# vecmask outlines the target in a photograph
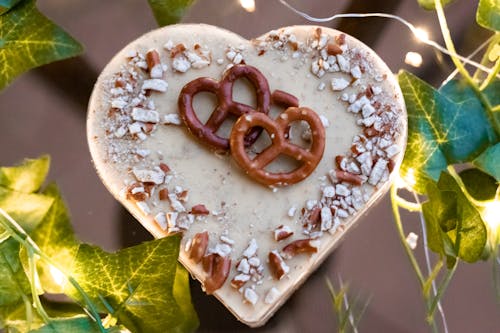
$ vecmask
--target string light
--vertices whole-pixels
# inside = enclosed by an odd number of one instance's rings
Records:
[[[49,265],[49,270],[53,280],[56,284],[62,287],[66,284],[67,280],[66,276],[57,268],[52,265]]]
[[[420,53],[416,52],[410,52],[412,51],[408,52],[407,53],[405,57],[405,63],[414,67],[419,67],[422,65],[423,59]]]
[[[470,65],[487,73],[491,73],[493,70],[477,62],[462,56],[454,52],[448,51],[445,47],[430,39],[428,34],[425,29],[415,27],[413,24],[399,16],[385,13],[354,13],[338,14],[323,18],[319,18],[313,17],[293,7],[285,0],[279,0],[281,4],[305,19],[310,21],[319,23],[330,22],[336,19],[343,18],[359,18],[376,17],[392,19],[401,23],[409,29],[416,38],[425,44],[434,48],[444,54],[455,57],[464,63]]]
[[[255,0],[239,0],[239,2],[243,9],[244,9],[248,12],[254,12],[256,7],[255,6]]]
[[[427,42],[430,41],[429,36],[429,34],[427,30],[421,27],[417,27],[412,31],[417,39],[423,42]]]
[[[481,214],[483,220],[488,226],[493,236],[493,239],[496,239],[500,230],[500,200],[496,200],[492,201],[486,203],[483,207]]]

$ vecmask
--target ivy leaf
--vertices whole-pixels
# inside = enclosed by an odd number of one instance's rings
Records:
[[[435,8],[435,0],[418,0],[419,5],[423,8],[427,10],[434,10]],[[450,3],[454,1],[455,0],[441,0],[443,7]]]
[[[482,170],[486,172],[492,176],[497,180],[495,181],[500,181],[500,142],[495,145],[490,147],[474,160],[472,163]]]
[[[38,194],[27,194],[8,190],[0,186],[0,206],[19,223],[26,231],[30,232],[41,222],[45,215],[49,210],[53,202],[53,198]]]
[[[50,185],[43,194],[54,199],[52,207],[38,227],[32,232],[31,236],[41,249],[63,268],[67,268],[65,272],[76,280],[101,312],[110,313],[122,324],[132,331],[147,332],[182,332],[193,330],[197,325],[197,318],[191,305],[187,274],[177,268],[177,260],[180,241],[178,237],[170,237],[145,243],[113,253],[108,253],[97,247],[79,243],[74,234],[65,205],[56,187]],[[64,293],[80,302],[83,301],[80,294],[68,283],[61,285],[54,280],[50,266],[39,262],[40,280],[45,291],[50,292]]]
[[[199,321],[192,303],[191,299],[189,283],[189,275],[187,271],[183,266],[178,263],[177,268],[174,284],[173,294],[177,303],[180,308],[180,315],[184,318],[182,322],[176,327],[172,328],[171,332],[176,333],[181,333],[194,332],[199,325]]]
[[[427,186],[427,191],[429,198],[422,206],[424,217],[426,221],[427,231],[429,246],[434,252],[451,257],[457,257],[467,262],[474,262],[480,259],[486,243],[487,233],[485,226],[476,207],[471,204],[466,197],[453,177],[446,172],[443,172],[437,184],[429,183]]]
[[[0,15],[4,14],[5,13],[15,6],[18,3],[23,0],[0,0]]]
[[[25,296],[31,294],[29,281],[24,271],[20,261],[19,255],[20,245],[16,240],[9,238],[0,244],[0,308],[6,305],[20,303],[23,299],[23,297],[30,300],[31,296]]]
[[[78,249],[79,243],[75,236],[74,231],[71,225],[69,215],[57,187],[51,183],[44,192],[45,196],[53,199],[53,203],[49,210],[35,230],[31,233],[31,237],[43,252],[50,257],[62,267],[68,267],[73,261]],[[38,264],[39,277],[42,285],[45,291],[51,293],[62,293],[64,290],[59,281],[55,281],[53,275],[54,268],[41,261]]]
[[[58,319],[53,319],[50,323],[39,328],[31,331],[28,333],[99,333],[100,331],[96,324],[89,317],[79,316],[78,317]]]
[[[488,29],[496,31],[500,31],[500,1],[496,0],[480,0],[478,8],[476,15],[476,20],[478,24]]]
[[[21,2],[11,10],[0,16],[0,89],[2,89],[10,83],[15,77],[32,68],[63,59],[75,56],[82,52],[82,46],[69,35],[57,26],[37,10],[34,0],[27,0]]]
[[[470,161],[477,156],[491,144],[495,143],[498,139],[494,129],[491,125],[485,110],[480,101],[468,84],[464,81],[452,80],[438,90],[444,95],[453,102],[452,107],[443,107],[440,113],[441,115],[442,131],[448,131],[447,141],[443,145],[443,149],[449,163],[450,164]],[[489,95],[491,90],[484,93]],[[498,89],[494,94],[498,94]]]
[[[480,201],[484,201],[491,200],[495,198],[498,186],[494,178],[478,169],[474,168],[464,170],[459,174],[465,187],[470,195],[475,199]],[[500,163],[496,165],[500,167]]]
[[[25,193],[33,193],[39,190],[44,182],[49,170],[50,160],[49,156],[42,156],[41,158],[35,159],[26,159],[21,165],[10,167],[0,167],[0,185],[14,191]]]
[[[497,139],[483,108],[477,101],[468,94],[464,94],[458,83],[453,81],[442,89],[447,95],[442,93],[410,73],[403,71],[399,73],[399,81],[405,100],[408,113],[408,144],[401,170],[401,174],[408,184],[412,185],[414,190],[420,193],[424,193],[429,182],[438,180],[442,171],[446,169],[448,164],[470,161],[489,145]],[[447,98],[449,94],[453,99]]]
[[[83,244],[79,248],[70,273],[80,284],[94,302],[100,305],[100,309],[111,313],[122,324],[132,331],[143,332],[165,332],[181,324],[185,320],[173,294],[173,289],[177,268],[177,260],[180,241],[180,237],[170,237],[148,242],[110,254],[105,252],[99,248]],[[75,289],[69,288],[66,293],[77,299],[81,298]]]
[[[196,0],[147,0],[152,10],[156,20],[159,26],[163,26],[179,22],[184,15],[187,10]]]

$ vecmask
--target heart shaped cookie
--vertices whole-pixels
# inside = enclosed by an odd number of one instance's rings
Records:
[[[88,116],[88,140],[95,166],[105,186],[156,238],[173,233],[182,233],[182,246],[179,260],[203,285],[207,293],[215,295],[240,320],[251,326],[261,326],[329,254],[359,219],[389,187],[391,175],[401,162],[406,142],[406,112],[401,92],[391,72],[372,50],[357,40],[338,31],[314,26],[297,26],[281,28],[249,41],[231,32],[207,25],[173,25],[148,33],[128,45],[113,58],[100,75],[90,100]]]

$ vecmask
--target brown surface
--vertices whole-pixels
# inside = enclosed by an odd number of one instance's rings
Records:
[[[87,47],[84,57],[63,62],[28,73],[18,79],[0,95],[0,137],[1,165],[13,164],[25,158],[48,153],[52,156],[51,179],[59,184],[69,205],[77,233],[84,240],[112,250],[148,239],[149,235],[118,205],[101,184],[91,164],[85,137],[85,122],[86,104],[94,77],[113,55],[128,42],[156,26],[145,1],[123,0],[46,0],[37,2],[44,12],[65,28]],[[325,276],[336,282],[339,275],[351,285],[350,289],[372,299],[360,325],[360,332],[380,332],[409,333],[430,331],[425,323],[423,306],[416,280],[397,237],[388,202],[385,198],[345,240],[343,244],[287,303],[265,327],[252,331],[271,332],[334,332],[335,328],[330,299],[324,281]],[[450,332],[500,332],[499,308],[495,303],[491,281],[491,267],[487,262],[471,265],[461,264],[443,300]],[[343,27],[374,48],[394,71],[404,67],[437,84],[446,74],[440,70],[449,70],[449,65],[437,64],[433,51],[416,43],[401,25],[381,19],[369,21],[353,20]],[[277,1],[257,1],[257,12],[252,14],[244,12],[234,0],[200,0],[187,15],[184,22],[200,22],[217,25],[234,31],[246,37],[252,37],[281,26],[308,23],[282,7]],[[251,331],[237,322],[213,297],[204,296],[197,282],[192,282],[193,299],[201,321],[200,332],[237,332]],[[419,25],[430,27],[431,36],[438,39],[437,20],[433,13],[419,9],[415,0],[380,2],[375,8],[391,10]],[[458,46],[467,41],[469,52],[471,40],[462,41],[474,20],[475,1],[460,0],[448,9],[450,25]],[[348,1],[296,1],[289,1],[312,15],[328,16],[350,6]],[[406,51],[420,51],[424,57],[423,69],[413,69],[403,65]],[[420,233],[417,218],[407,218],[407,229]],[[338,21],[326,25],[336,28]],[[418,251],[421,255],[422,244],[420,239]],[[363,1],[355,0],[357,8]]]

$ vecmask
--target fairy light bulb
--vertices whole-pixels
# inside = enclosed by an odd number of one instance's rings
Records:
[[[495,239],[500,229],[500,200],[492,201],[485,204],[481,213],[482,219],[487,225],[490,229]]]
[[[421,41],[429,41],[429,34],[427,30],[421,27],[418,27],[414,29],[413,32],[416,38]]]
[[[405,63],[409,65],[417,68],[421,66],[423,61],[423,59],[420,53],[409,51],[411,52],[407,52],[405,58]]]
[[[65,285],[67,280],[64,274],[57,268],[51,265],[49,267],[50,273],[54,282],[58,285],[62,287]]]
[[[254,12],[255,10],[255,0],[239,0],[239,2],[243,9],[244,9],[248,12]]]

